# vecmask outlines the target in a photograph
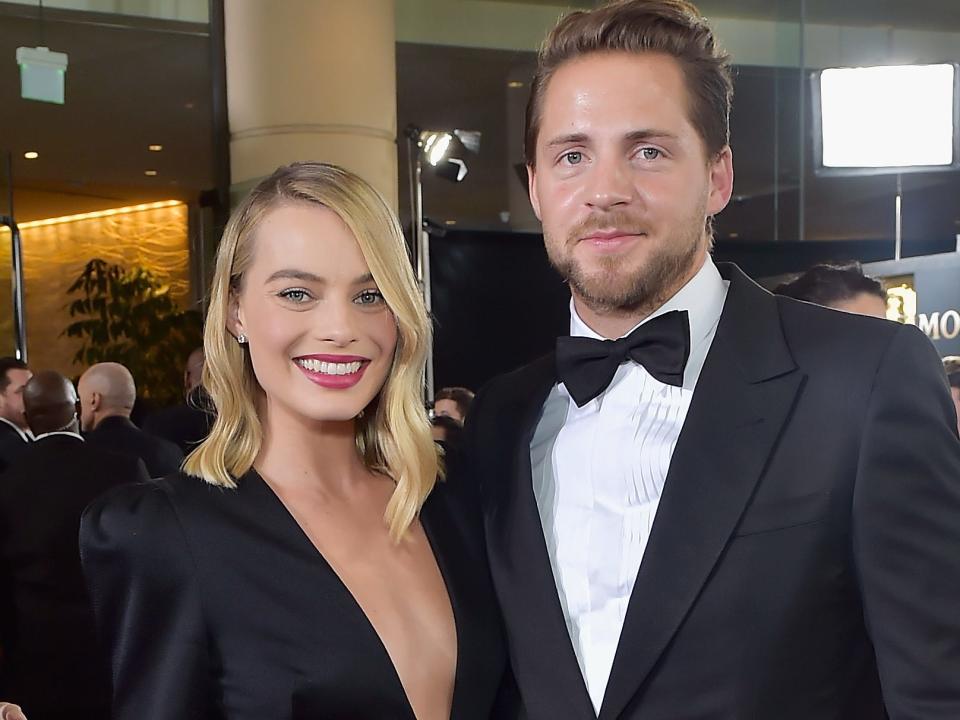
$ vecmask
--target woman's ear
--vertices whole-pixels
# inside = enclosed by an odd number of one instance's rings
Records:
[[[228,330],[235,338],[245,334],[243,327],[242,312],[240,306],[238,292],[231,290],[228,302],[227,317],[226,325]]]

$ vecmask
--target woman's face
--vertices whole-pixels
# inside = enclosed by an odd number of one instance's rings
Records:
[[[266,396],[268,411],[297,415],[309,421],[343,421],[353,419],[379,392],[391,367],[397,340],[396,320],[379,291],[354,236],[335,212],[310,202],[293,202],[277,206],[265,216],[255,233],[252,263],[243,275],[242,286],[231,304],[230,331],[247,336],[254,373]]]

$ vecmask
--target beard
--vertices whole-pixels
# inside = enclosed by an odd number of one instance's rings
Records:
[[[572,229],[559,245],[548,234],[546,244],[549,261],[587,306],[598,313],[634,313],[641,310],[653,311],[667,301],[690,277],[705,238],[705,199],[696,210],[660,242],[639,265],[628,265],[624,257],[616,254],[595,257],[595,267],[588,270],[575,258],[573,250],[580,239],[594,231],[614,227],[626,233],[640,235],[650,229],[629,213],[623,210],[592,216]],[[639,242],[650,239],[648,235]]]

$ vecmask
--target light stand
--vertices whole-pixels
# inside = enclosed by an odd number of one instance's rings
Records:
[[[425,224],[423,209],[422,185],[423,159],[425,155],[428,164],[439,175],[453,182],[461,182],[467,174],[466,164],[462,159],[449,156],[455,144],[475,152],[479,149],[480,133],[469,131],[444,131],[424,130],[411,124],[403,130],[407,141],[407,159],[410,193],[411,223],[411,258],[428,315],[432,319],[432,308],[430,262],[430,233]],[[427,359],[425,373],[425,399],[431,403],[434,397],[433,340],[431,335],[427,350]]]

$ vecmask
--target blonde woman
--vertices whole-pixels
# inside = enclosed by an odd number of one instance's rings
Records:
[[[84,568],[114,672],[114,720],[301,718],[468,720],[488,717],[505,665],[499,618],[486,569],[480,522],[471,488],[437,481],[439,462],[420,395],[429,323],[412,274],[398,223],[381,197],[357,176],[329,164],[299,163],[281,168],[255,188],[234,212],[220,245],[206,326],[204,383],[218,411],[210,436],[186,459],[183,472],[151,485],[128,486],[97,502],[86,511],[80,535]]]

